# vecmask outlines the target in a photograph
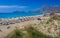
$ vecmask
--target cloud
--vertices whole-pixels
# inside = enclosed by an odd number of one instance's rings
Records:
[[[0,6],[0,8],[23,8],[21,9],[26,8],[27,8],[27,6]]]
[[[20,11],[25,11],[27,7],[28,9],[28,6],[0,6],[0,12],[12,12],[17,10]]]
[[[18,8],[27,8],[27,6],[18,6]]]

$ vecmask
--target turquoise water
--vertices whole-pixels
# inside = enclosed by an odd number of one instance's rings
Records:
[[[18,17],[29,16],[40,15],[42,15],[42,13],[33,13],[35,14],[29,13],[0,13],[0,18],[7,18]]]

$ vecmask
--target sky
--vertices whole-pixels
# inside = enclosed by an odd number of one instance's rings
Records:
[[[0,13],[4,13],[5,11],[5,13],[9,12],[18,11],[28,11],[38,9],[44,6],[45,5],[54,6],[58,5],[56,6],[60,6],[60,0],[0,0]]]

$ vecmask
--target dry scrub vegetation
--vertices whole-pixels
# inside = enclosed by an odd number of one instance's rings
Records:
[[[52,16],[54,17],[50,17],[48,20],[40,21],[40,23],[36,24],[29,24],[26,26],[24,26],[24,29],[20,29],[19,27],[16,27],[16,29],[5,37],[6,38],[60,38],[60,16]],[[8,28],[9,28],[9,27],[8,26]]]

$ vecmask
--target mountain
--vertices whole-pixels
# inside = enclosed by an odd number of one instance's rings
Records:
[[[15,13],[26,14],[41,14],[40,11],[27,11],[29,12],[21,11],[16,11],[12,12]]]
[[[60,6],[51,6],[45,5],[47,6],[43,6],[43,7],[36,10],[34,10],[34,12],[41,13],[41,12],[44,13],[60,13]]]
[[[15,11],[12,13],[27,13],[24,11]]]
[[[60,6],[45,6],[39,10],[41,11],[39,12],[50,13],[60,13]]]
[[[38,14],[43,13],[60,13],[60,6],[51,6],[45,5],[47,6],[44,6],[41,8],[30,11],[27,12],[23,11],[16,11],[12,13],[30,13],[35,14],[40,13]]]
[[[45,6],[39,10],[41,11],[39,12],[43,12],[44,14],[44,16],[48,16],[55,15],[60,15],[60,6]]]

